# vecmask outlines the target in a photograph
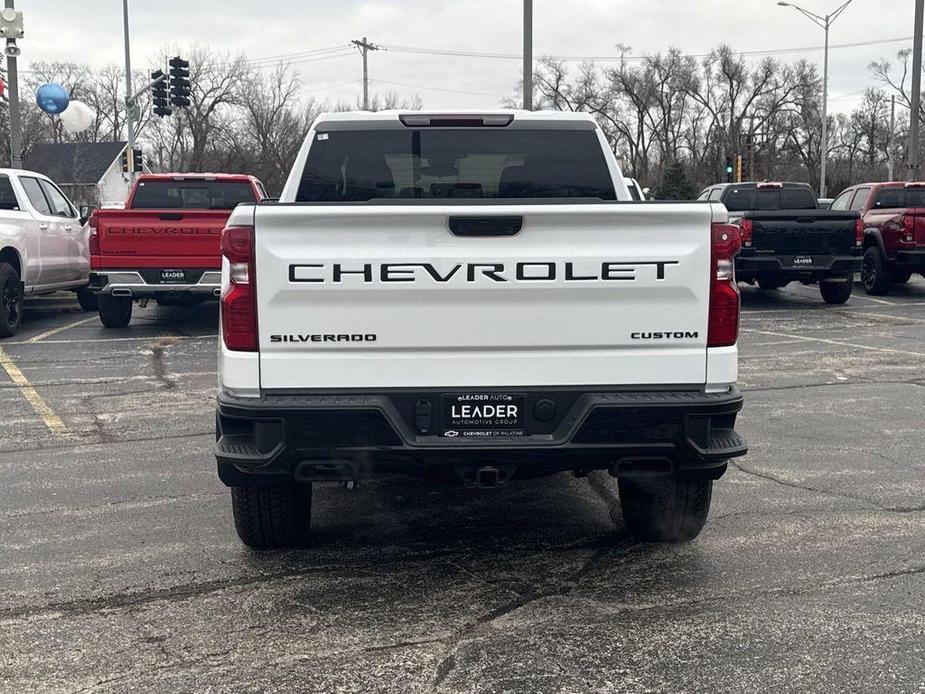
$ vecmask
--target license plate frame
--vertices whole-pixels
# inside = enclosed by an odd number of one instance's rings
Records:
[[[794,256],[791,263],[793,267],[802,268],[810,267],[808,268],[814,267],[814,258],[811,256]]]
[[[477,392],[479,393],[449,393],[441,395],[441,435],[448,439],[477,440],[514,437],[521,437],[525,435],[526,423],[525,413],[526,395],[522,393]]]
[[[158,284],[166,285],[179,284],[187,284],[187,275],[185,270],[179,269],[165,269],[167,268],[159,270],[157,277]]]

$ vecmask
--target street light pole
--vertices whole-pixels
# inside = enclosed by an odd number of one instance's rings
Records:
[[[8,37],[6,43],[8,95],[10,133],[11,167],[15,169],[22,169],[22,131],[19,92],[18,59],[19,51],[15,43],[15,37]],[[15,12],[14,0],[5,0],[4,9]]]
[[[827,110],[828,76],[829,50],[829,29],[834,22],[853,0],[847,0],[829,15],[821,16],[789,2],[780,1],[776,4],[782,7],[789,7],[798,11],[822,28],[825,34],[824,65],[821,145],[820,184],[820,197],[826,197],[826,171],[829,148],[828,144]]]
[[[925,0],[916,0],[915,7],[913,52],[912,61],[912,84],[908,164],[907,165],[907,181],[918,181],[920,161],[919,142],[921,89],[923,26],[923,15],[925,15]]]
[[[130,180],[134,179],[135,168],[134,163],[134,103],[132,85],[132,77],[128,4],[128,0],[123,0],[124,47],[125,51],[125,80],[126,86],[125,113],[127,148],[126,152],[128,167],[128,173]]]
[[[533,74],[533,43],[532,39],[533,27],[533,4],[532,0],[524,0],[523,21],[523,108],[528,111],[533,111],[532,99],[533,95],[533,86],[532,82]]]

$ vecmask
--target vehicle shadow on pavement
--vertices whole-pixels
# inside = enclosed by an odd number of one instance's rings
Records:
[[[468,552],[493,554],[497,550],[534,553],[548,550],[626,548],[633,544],[621,518],[615,480],[602,473],[578,480],[567,472],[547,478],[512,482],[496,489],[468,489],[437,481],[396,477],[361,485],[354,491],[335,484],[316,484],[313,501],[313,522],[311,547],[295,552],[249,553],[256,564],[271,554],[311,564],[332,560],[365,562],[418,555]]]

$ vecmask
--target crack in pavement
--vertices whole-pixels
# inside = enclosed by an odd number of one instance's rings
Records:
[[[746,467],[741,463],[730,459],[729,464],[737,470],[747,475],[753,476],[763,480],[772,482],[782,486],[830,496],[848,499],[864,504],[881,511],[893,513],[916,513],[925,511],[925,504],[917,506],[887,506],[857,495],[829,490],[789,481],[768,473],[760,472]]]
[[[55,446],[43,446],[15,449],[0,449],[0,453],[8,454],[19,453],[24,453],[53,450],[62,450],[72,448],[76,449],[91,446],[98,446],[122,444],[124,443],[128,444],[140,442],[165,441],[188,438],[192,438],[204,436],[214,437],[214,430],[210,430],[206,432],[193,432],[184,434],[168,435],[163,436],[114,439],[110,442],[95,441],[77,442],[70,442],[63,445]],[[211,452],[211,445],[208,450]]]
[[[925,386],[925,382],[921,378],[912,380],[865,381],[861,380],[849,380],[832,382],[809,384],[796,384],[780,386],[756,387],[740,386],[743,392],[754,393],[819,388],[849,386],[880,385],[900,385]]]
[[[566,596],[576,588],[580,580],[597,568],[603,559],[611,553],[610,548],[599,548],[592,553],[575,572],[558,582],[556,586],[542,590],[534,590],[519,596],[477,617],[454,635],[444,640],[450,641],[447,653],[436,666],[431,685],[432,691],[437,689],[451,674],[456,666],[456,655],[460,646],[495,621],[511,614],[530,604],[547,598]]]
[[[213,580],[141,592],[124,593],[101,597],[49,603],[45,605],[0,609],[0,621],[58,613],[75,614],[86,614],[109,609],[128,608],[164,600],[182,600],[212,593],[229,588],[245,587],[256,584],[290,580],[317,573],[327,573],[347,570],[360,571],[400,565],[405,562],[440,561],[459,555],[460,550],[458,546],[368,561],[353,562],[341,561],[336,563],[294,567],[260,574]],[[533,548],[507,548],[506,554],[521,552],[532,554],[550,549],[564,551],[579,551],[593,549],[589,544]],[[596,553],[604,550],[596,549]]]

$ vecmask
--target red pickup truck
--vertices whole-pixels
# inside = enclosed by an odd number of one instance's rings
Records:
[[[913,273],[925,273],[925,182],[887,182],[859,184],[843,191],[832,203],[832,210],[853,210],[860,213],[864,231],[863,243],[864,255],[861,277],[863,286],[868,294],[881,295],[888,293],[892,285],[907,282]]]
[[[263,185],[253,176],[226,174],[150,174],[138,178],[123,209],[98,209],[89,218],[90,288],[97,295],[100,320],[106,328],[124,328],[130,323],[134,301],[145,307],[152,297],[160,305],[175,306],[194,305],[220,294],[221,267],[220,234],[233,209],[240,203],[253,203],[267,197]]]

